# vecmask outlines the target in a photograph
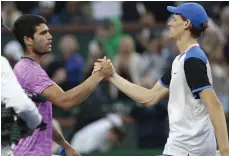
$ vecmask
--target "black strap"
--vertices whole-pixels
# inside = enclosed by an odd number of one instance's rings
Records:
[[[27,93],[27,96],[34,102],[46,102],[47,100],[42,94],[34,93]]]
[[[21,59],[28,59],[32,61],[35,61],[31,58],[27,57],[21,57]]]

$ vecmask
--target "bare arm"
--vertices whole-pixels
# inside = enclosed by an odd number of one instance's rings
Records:
[[[94,91],[96,87],[102,80],[103,79],[111,76],[113,73],[112,65],[110,60],[107,60],[102,63],[104,67],[103,68],[102,70],[91,75],[88,79],[78,86],[70,90],[65,92],[57,85],[53,85],[45,89],[42,93],[48,100],[54,104],[55,104],[60,107],[68,109],[76,105],[81,103],[83,101]]]
[[[132,99],[137,102],[142,103],[148,106],[148,105],[152,105],[155,104],[163,97],[167,94],[168,94],[169,90],[162,85],[158,81],[155,85],[151,90],[145,88],[132,83],[126,80],[120,76],[116,73],[108,80],[111,82],[119,89],[128,96]]]
[[[88,79],[78,86],[72,89],[65,92],[57,85],[53,85],[49,87],[42,92],[42,95],[46,97],[49,101],[58,106],[63,108],[68,109],[74,106],[79,104],[83,101],[94,91],[96,87],[100,82],[103,78],[100,74],[99,72],[90,76]]]
[[[60,146],[64,148],[66,156],[80,156],[80,153],[79,153],[67,142],[63,136],[59,133],[54,124],[53,123],[52,130],[52,137],[53,141],[60,145]]]
[[[208,88],[200,92],[199,94],[204,103],[207,104],[211,120],[214,127],[217,140],[220,152],[222,156],[227,155],[229,151],[228,136],[227,128],[226,123],[224,111],[221,103],[212,88]],[[227,151],[227,154],[226,153]]]
[[[65,149],[66,148],[70,146],[69,144],[65,139],[58,131],[55,126],[56,125],[52,125],[52,139],[54,142],[58,144]]]

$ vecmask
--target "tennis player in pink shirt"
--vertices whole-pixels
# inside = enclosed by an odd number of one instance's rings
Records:
[[[40,63],[41,56],[42,56],[51,52],[52,37],[46,24],[46,20],[42,17],[37,15],[25,14],[18,18],[14,23],[13,32],[16,38],[20,43],[24,50],[24,57],[15,65],[14,70],[16,76],[23,89],[27,92],[33,92],[42,94],[48,101],[43,103],[37,103],[37,106],[42,116],[44,121],[47,125],[47,129],[44,131],[36,130],[32,136],[27,137],[20,140],[14,151],[15,156],[52,156],[52,140],[54,141],[64,148],[67,156],[79,156],[80,154],[72,148],[62,135],[60,135],[52,125],[52,103],[62,108],[67,109],[79,104],[90,95],[90,94],[103,79],[109,77],[113,74],[113,70],[112,65],[110,60],[104,61],[104,69],[97,73],[92,75],[84,82],[78,86],[70,90],[65,92],[56,84],[49,78],[45,71],[41,68]]]

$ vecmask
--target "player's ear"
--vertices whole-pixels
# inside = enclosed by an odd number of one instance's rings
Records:
[[[23,37],[25,45],[27,46],[31,46],[32,44],[32,38],[27,36],[24,36],[24,39]]]
[[[191,22],[189,21],[191,20],[187,20],[186,22],[185,20],[185,30],[189,30],[192,26]]]

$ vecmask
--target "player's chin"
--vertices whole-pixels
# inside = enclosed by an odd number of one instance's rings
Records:
[[[42,55],[48,54],[52,52],[51,49],[50,51],[46,51],[42,52]]]
[[[46,53],[51,53],[52,52],[52,48],[48,48],[45,52]]]
[[[171,39],[176,40],[176,37],[172,34],[170,32],[169,37]]]

